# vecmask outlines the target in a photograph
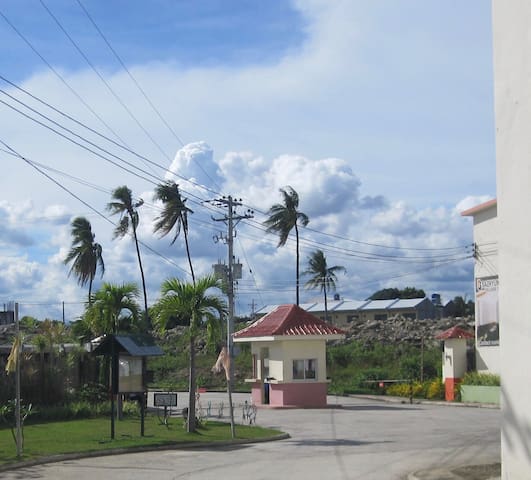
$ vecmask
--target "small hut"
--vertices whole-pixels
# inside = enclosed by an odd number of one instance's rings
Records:
[[[256,322],[234,334],[234,342],[251,342],[253,378],[245,380],[252,383],[252,400],[257,405],[267,405],[279,407],[325,407],[327,402],[326,341],[343,339],[346,332],[321,320],[298,306],[290,304],[279,306]]]

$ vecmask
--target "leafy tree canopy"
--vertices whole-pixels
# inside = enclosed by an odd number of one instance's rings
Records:
[[[371,300],[380,300],[401,299],[405,299],[422,298],[426,297],[424,290],[411,287],[405,287],[404,289],[392,288],[386,288],[379,290],[371,295],[368,299]]]

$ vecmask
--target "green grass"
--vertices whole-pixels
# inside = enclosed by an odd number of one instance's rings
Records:
[[[0,428],[0,466],[22,460],[32,460],[46,456],[61,454],[98,451],[136,447],[149,447],[196,442],[219,442],[231,439],[230,425],[226,423],[208,421],[192,434],[186,433],[181,418],[171,418],[168,427],[161,425],[156,416],[148,415],[145,420],[145,437],[140,437],[140,418],[130,418],[115,422],[115,440],[110,439],[110,418],[101,418],[32,424],[24,426],[24,452],[19,460],[16,455],[16,447],[9,428]],[[270,437],[283,432],[252,426],[236,425],[236,439],[258,439]]]

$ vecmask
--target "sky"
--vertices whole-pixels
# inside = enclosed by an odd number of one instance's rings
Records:
[[[117,218],[106,209],[114,189],[126,184],[142,204],[138,232],[150,306],[160,297],[160,284],[169,277],[191,281],[182,237],[175,242],[153,233],[153,223],[162,206],[152,198],[155,186],[168,179],[176,182],[193,213],[188,217],[191,255],[197,275],[211,274],[213,264],[227,261],[226,224],[216,220],[228,213],[211,201],[229,195],[239,200],[237,215],[253,214],[237,223],[234,253],[244,272],[236,287],[236,315],[247,315],[267,304],[295,303],[295,237],[277,249],[278,237],[265,232],[263,223],[271,206],[282,201],[279,189],[290,186],[299,194],[299,209],[311,219],[307,227],[300,229],[301,271],[306,271],[309,255],[321,248],[329,265],[346,267],[337,277],[337,292],[341,298],[363,300],[381,288],[410,286],[441,295],[444,302],[458,295],[473,299],[472,220],[460,212],[496,196],[492,57],[490,3],[482,0],[376,0],[273,0],[265,3],[248,0],[155,0],[148,2],[117,0],[6,0],[0,3],[0,156],[0,304],[17,300],[22,315],[73,321],[82,313],[89,288],[79,286],[64,260],[71,246],[71,221],[80,215],[87,218],[103,251],[105,274],[95,278],[94,290],[106,283],[141,282],[132,238],[112,239]],[[301,302],[319,301],[321,292],[301,287]]]

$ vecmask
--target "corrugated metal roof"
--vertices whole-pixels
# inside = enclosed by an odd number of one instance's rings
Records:
[[[132,356],[137,356],[141,357],[146,356],[159,356],[164,354],[163,350],[156,344],[153,338],[145,335],[107,335],[98,346],[94,349],[93,353],[96,355],[107,355],[111,353],[111,342],[114,337],[115,344],[118,348],[118,352],[121,353],[125,352]]]
[[[393,309],[398,308],[414,308],[416,307],[424,301],[426,297],[422,298],[406,299],[400,299],[395,303],[392,306]]]
[[[289,305],[280,305],[273,311],[260,319],[251,325],[233,334],[235,339],[241,338],[260,337],[283,336],[317,335],[321,336],[334,335],[345,335],[344,331],[323,321],[296,305],[291,304]]]
[[[353,311],[357,310],[361,308],[369,302],[366,300],[346,300],[337,305],[334,309],[335,312],[346,311]]]
[[[362,310],[384,310],[389,308],[395,304],[398,300],[399,299],[393,299],[391,300],[372,300],[367,303],[367,304],[360,308]]]

